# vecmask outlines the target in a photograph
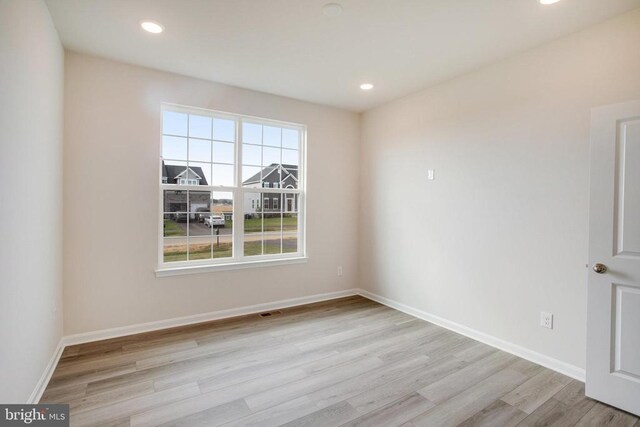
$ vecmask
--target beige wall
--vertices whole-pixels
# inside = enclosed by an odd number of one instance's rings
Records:
[[[0,403],[24,403],[29,398],[54,353],[62,333],[62,178],[63,69],[64,53],[44,2],[34,0],[26,1],[0,0],[0,161],[0,207]]]
[[[526,53],[370,111],[362,116],[344,111],[68,52],[64,64],[64,187],[62,173],[62,120],[63,52],[45,7],[40,1],[0,1],[0,98],[7,113],[0,115],[4,156],[0,157],[0,180],[8,183],[26,168],[29,174],[19,186],[2,192],[2,205],[17,208],[1,210],[0,299],[0,402],[26,401],[62,335],[62,276],[64,280],[64,333],[73,334],[359,287],[584,368],[587,232],[589,110],[594,106],[640,98],[639,10]],[[308,263],[156,279],[159,131],[162,101],[308,124]],[[554,331],[537,326],[541,309],[555,313]],[[436,181],[426,181],[426,169],[435,169]],[[337,277],[337,266],[344,266],[344,277]],[[61,194],[63,186],[65,210],[63,220]]]
[[[359,118],[357,114],[251,91],[67,52],[66,58],[65,123],[65,251],[64,268],[65,290],[65,333],[70,334],[128,325],[346,289],[357,285],[357,207]],[[309,262],[302,264],[219,272],[156,279],[158,212],[158,177],[160,106],[162,101],[300,123],[308,125],[308,170],[307,233]],[[339,264],[344,267],[344,277],[336,276]]]
[[[640,98],[640,9],[526,53],[370,111],[363,116],[363,132],[361,181],[360,284],[370,291],[580,367],[585,366],[586,284],[588,195],[589,121],[591,107]],[[538,326],[541,310],[555,313],[555,327],[552,331]],[[427,181],[427,169],[435,169],[435,181]]]

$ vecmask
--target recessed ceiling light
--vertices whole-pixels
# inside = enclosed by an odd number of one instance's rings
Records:
[[[541,4],[546,5],[553,4],[558,2],[561,0],[539,0]]]
[[[336,3],[327,3],[322,7],[322,11],[325,16],[333,17],[336,16],[340,15],[342,12],[342,6]]]
[[[360,89],[367,91],[373,89],[373,84],[369,83],[364,83],[360,85]]]
[[[146,31],[154,34],[158,34],[162,32],[163,32],[164,28],[163,26],[155,22],[151,21],[142,21],[140,24],[142,28]]]

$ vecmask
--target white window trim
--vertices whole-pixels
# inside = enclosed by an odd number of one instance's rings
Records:
[[[215,118],[232,119],[236,124],[235,159],[235,187],[167,184],[162,182],[162,157],[159,161],[159,180],[158,261],[156,276],[161,277],[195,273],[297,263],[304,262],[308,259],[306,249],[306,157],[307,129],[305,125],[256,117],[172,104],[161,104],[161,118],[166,110],[190,114],[208,115]],[[243,248],[244,231],[242,226],[233,228],[233,257],[202,260],[171,262],[164,262],[164,243],[163,230],[164,210],[163,191],[173,189],[203,191],[232,192],[234,207],[233,216],[233,224],[244,224],[244,192],[265,194],[267,193],[296,194],[298,200],[296,204],[298,219],[297,252],[243,257],[240,252]],[[300,134],[299,148],[298,189],[246,188],[242,186],[242,126],[244,122],[275,126],[298,130]],[[159,140],[162,145],[162,125]]]

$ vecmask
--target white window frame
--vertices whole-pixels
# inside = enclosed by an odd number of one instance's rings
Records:
[[[306,242],[306,150],[307,129],[306,125],[199,108],[163,103],[160,112],[162,121],[165,111],[202,115],[235,121],[236,129],[236,138],[234,145],[235,186],[214,186],[212,181],[205,185],[184,185],[164,183],[162,179],[162,155],[159,160],[159,176],[158,267],[155,272],[158,277],[223,270],[303,262],[307,261]],[[233,194],[233,248],[231,257],[188,261],[164,262],[164,238],[163,234],[164,212],[164,190],[178,190],[229,192]],[[298,189],[269,188],[246,188],[242,186],[242,125],[245,122],[297,130],[300,136],[299,145]],[[244,193],[260,193],[262,199],[267,193],[292,194],[298,195],[297,212],[298,217],[297,252],[265,255],[244,256]],[[162,154],[162,126],[160,126],[160,145]]]
[[[279,202],[279,200],[276,196],[272,201],[272,209],[280,209]]]

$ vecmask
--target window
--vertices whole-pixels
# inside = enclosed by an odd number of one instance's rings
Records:
[[[199,180],[197,179],[188,179],[180,178],[179,180],[179,184],[182,185],[199,185]]]
[[[161,196],[159,270],[178,267],[240,264],[255,261],[280,260],[305,257],[303,221],[304,209],[303,159],[305,132],[304,126],[246,117],[238,115],[198,109],[164,105],[162,113],[162,143],[160,188]]]

